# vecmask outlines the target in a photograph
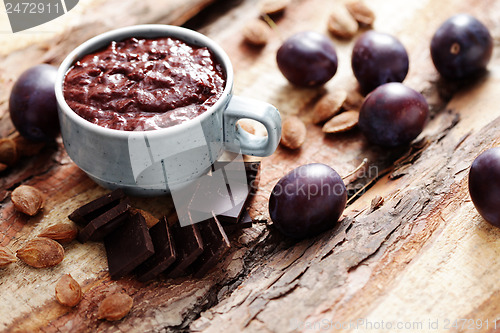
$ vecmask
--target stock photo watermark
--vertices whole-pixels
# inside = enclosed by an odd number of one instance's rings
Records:
[[[476,319],[472,318],[442,319],[437,318],[421,320],[408,320],[404,321],[392,320],[389,321],[364,318],[360,318],[349,321],[337,321],[324,318],[313,321],[301,321],[297,319],[291,319],[289,329],[307,331],[336,330],[341,331],[345,330],[374,331],[398,331],[427,332],[441,330],[458,330],[462,331],[465,330],[469,331],[489,329],[495,330],[500,328],[500,318],[492,319]]]
[[[78,4],[78,0],[4,0],[5,11],[8,17],[11,28],[13,33],[19,32],[28,29],[35,27],[48,22],[67,13]]]
[[[273,191],[277,195],[284,194],[288,196],[300,196],[309,199],[316,196],[342,195],[344,190],[342,184],[329,182],[327,178],[315,183],[305,183],[300,181],[303,177],[308,170],[303,168],[298,168],[293,170],[295,182],[289,182],[282,186],[278,183]],[[365,160],[353,173],[342,177],[346,186],[347,186],[348,196],[358,196],[368,189],[370,182],[380,177],[379,166],[373,165],[368,165]],[[353,182],[346,182],[344,181],[354,175],[355,179]],[[283,169],[283,174],[287,173]]]

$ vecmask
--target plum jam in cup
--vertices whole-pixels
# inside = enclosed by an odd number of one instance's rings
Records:
[[[160,25],[140,25],[122,28],[99,35],[82,44],[70,53],[62,63],[59,69],[55,88],[62,136],[66,151],[75,164],[100,185],[110,189],[122,188],[127,194],[148,196],[168,193],[175,189],[182,188],[206,174],[216,160],[226,151],[256,156],[270,156],[275,150],[281,137],[281,119],[278,110],[270,104],[256,100],[232,95],[233,83],[233,69],[228,56],[215,42],[200,33],[176,26]],[[150,130],[122,130],[103,127],[84,119],[71,108],[65,98],[64,90],[65,78],[75,63],[87,55],[95,53],[107,47],[113,42],[120,42],[131,38],[142,39],[162,39],[167,37],[180,40],[194,47],[206,47],[220,66],[224,75],[225,83],[218,99],[197,116],[168,127]],[[237,123],[239,119],[253,119],[263,124],[267,131],[267,137],[255,136],[242,129]]]

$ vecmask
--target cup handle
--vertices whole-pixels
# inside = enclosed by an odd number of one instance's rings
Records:
[[[226,150],[247,155],[264,157],[273,154],[279,143],[281,136],[281,118],[278,110],[272,105],[261,101],[233,95],[224,113],[224,144]],[[237,121],[244,118],[256,120],[264,125],[267,131],[267,137],[256,136],[246,131],[237,125]]]

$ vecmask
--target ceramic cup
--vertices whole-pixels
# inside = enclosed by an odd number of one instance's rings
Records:
[[[131,195],[159,195],[187,185],[206,173],[214,162],[225,150],[255,156],[267,156],[273,153],[278,145],[281,134],[281,119],[278,110],[273,106],[264,102],[232,95],[233,83],[233,72],[232,65],[226,53],[213,41],[200,33],[176,26],[160,25],[141,25],[127,27],[107,32],[91,39],[79,46],[68,55],[59,68],[55,90],[58,104],[61,132],[66,151],[75,164],[99,184],[110,189],[121,188]],[[75,62],[83,56],[107,46],[112,41],[119,41],[131,37],[153,38],[166,37],[178,38],[192,45],[208,47],[215,56],[226,74],[226,85],[220,99],[206,111],[195,118],[167,128],[148,131],[124,131],[105,128],[89,122],[77,115],[67,104],[63,95],[63,84],[66,73]],[[243,118],[253,119],[263,124],[267,131],[267,137],[259,137],[246,132],[236,122]]]

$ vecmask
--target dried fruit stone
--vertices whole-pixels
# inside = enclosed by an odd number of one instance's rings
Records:
[[[261,13],[263,14],[272,15],[282,13],[290,3],[290,0],[261,0],[259,4]]]
[[[247,23],[243,28],[242,33],[245,41],[251,45],[260,46],[264,46],[268,41],[270,37],[272,31],[268,24],[260,20],[256,19]]]
[[[297,149],[301,147],[305,140],[307,131],[305,124],[297,117],[293,116],[284,120],[282,124],[282,131],[281,144],[290,149]]]
[[[19,156],[33,156],[39,153],[44,146],[45,146],[45,142],[35,142],[28,139],[27,139],[19,134],[16,135],[16,136],[12,138],[16,145],[17,153],[18,151]]]
[[[363,1],[357,0],[346,3],[346,7],[350,13],[359,24],[367,26],[371,26],[375,20],[375,15],[373,11],[368,7],[366,5]]]
[[[314,124],[318,124],[329,119],[335,115],[338,114],[347,97],[347,92],[343,90],[337,90],[327,94],[320,99],[316,104],[313,110],[312,120]]]
[[[359,117],[359,112],[350,110],[342,113],[334,117],[324,124],[322,131],[326,133],[338,133],[347,131],[353,128],[357,125]]]
[[[8,265],[17,260],[15,256],[10,249],[0,246],[0,268],[4,267]]]
[[[371,202],[371,210],[373,211],[377,209],[383,205],[384,203],[384,198],[382,196],[378,195],[374,197]]]
[[[11,198],[12,202],[17,210],[25,214],[32,216],[36,215],[43,207],[44,203],[44,196],[42,192],[35,188],[31,186],[25,185],[21,185],[14,190],[11,194]]]
[[[60,243],[68,243],[74,240],[78,234],[78,230],[76,226],[72,223],[59,223],[46,228],[37,237],[44,237],[52,239],[57,241]]]
[[[101,303],[98,310],[98,319],[105,319],[109,321],[115,321],[121,319],[128,314],[133,304],[133,299],[129,295],[122,293],[117,293],[109,296],[104,299]]]
[[[18,154],[15,142],[13,140],[6,138],[2,138],[4,139],[0,139],[0,162],[9,166],[13,165],[17,160],[18,158]]]
[[[76,280],[69,274],[64,274],[60,279],[56,285],[55,290],[55,296],[57,301],[62,305],[72,307],[76,306],[81,301],[82,297],[82,291],[80,286]]]
[[[333,35],[340,38],[349,39],[353,37],[357,32],[359,27],[357,22],[344,6],[337,6],[337,8],[331,13],[327,23],[328,31]]]
[[[343,105],[343,108],[348,109],[354,110],[358,110],[359,111],[364,100],[364,97],[359,91],[355,90],[354,91],[350,91],[347,95],[347,97]]]
[[[43,268],[55,266],[61,262],[64,258],[64,249],[59,243],[51,239],[43,237],[39,237],[29,241],[20,249],[16,252],[18,258],[25,263],[36,268]]]
[[[250,119],[240,119],[237,124],[244,130],[249,133],[252,134],[256,134],[255,128],[254,125]]]

